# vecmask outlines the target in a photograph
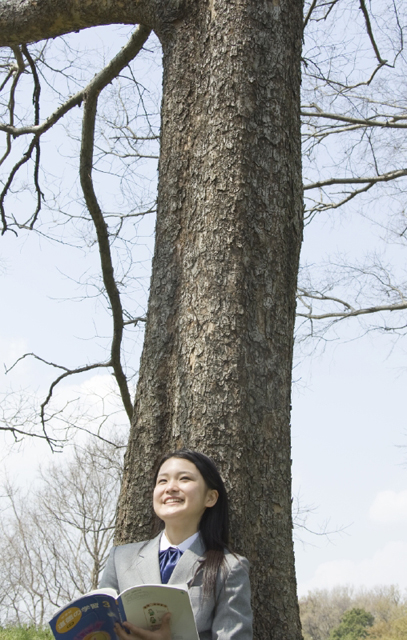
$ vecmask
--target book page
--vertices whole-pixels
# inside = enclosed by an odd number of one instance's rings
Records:
[[[142,585],[128,589],[121,594],[120,598],[127,620],[136,626],[153,631],[160,627],[163,615],[167,612],[171,612],[171,630],[172,640],[199,640],[187,586],[183,585]]]

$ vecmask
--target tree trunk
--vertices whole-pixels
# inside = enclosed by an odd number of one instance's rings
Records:
[[[135,407],[135,416],[128,448],[119,511],[117,537],[119,543],[148,538],[151,533],[151,470],[162,453],[185,445],[211,455],[218,464],[226,481],[232,508],[231,529],[234,549],[250,559],[256,634],[257,639],[299,640],[301,636],[296,596],[291,513],[290,398],[296,281],[302,232],[302,201],[299,106],[302,3],[296,0],[192,0],[181,20],[155,25],[164,51],[164,80],[156,240],[146,333]]]

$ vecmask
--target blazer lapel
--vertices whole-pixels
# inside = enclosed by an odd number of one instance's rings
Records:
[[[193,578],[198,567],[200,561],[204,559],[205,548],[201,536],[199,536],[194,542],[183,554],[179,560],[169,580],[168,584],[188,584]]]
[[[135,565],[135,569],[138,573],[142,584],[161,584],[161,580],[159,564],[159,544],[161,533],[158,536],[148,542],[140,551]]]

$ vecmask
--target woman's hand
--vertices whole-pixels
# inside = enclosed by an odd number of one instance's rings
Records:
[[[122,627],[120,624],[116,623],[114,628],[115,632],[120,639],[121,640],[171,640],[171,634],[170,625],[171,613],[166,613],[163,617],[160,629],[153,631],[144,630],[135,626],[128,622],[124,622]],[[125,630],[126,628],[130,633]]]

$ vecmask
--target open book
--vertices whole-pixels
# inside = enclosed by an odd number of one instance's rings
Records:
[[[75,600],[58,610],[56,614],[49,623],[56,640],[118,640],[114,630],[114,623],[128,621],[136,626],[153,631],[160,627],[163,614],[171,612],[171,634],[172,640],[199,640],[187,586],[183,585],[141,585],[127,589],[118,595],[116,591],[109,588],[94,591]]]

